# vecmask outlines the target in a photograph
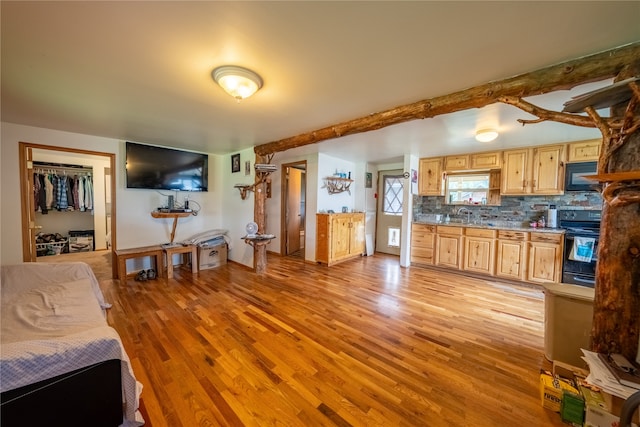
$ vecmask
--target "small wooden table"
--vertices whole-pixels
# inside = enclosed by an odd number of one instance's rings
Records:
[[[162,249],[166,255],[167,275],[168,279],[173,277],[173,254],[179,254],[183,255],[186,254],[191,254],[191,270],[193,274],[198,273],[197,246],[195,245],[162,245]]]
[[[121,280],[126,280],[127,276],[126,265],[126,260],[135,258],[148,257],[154,258],[155,268],[157,273],[157,277],[162,277],[163,267],[163,249],[160,245],[143,247],[114,250],[117,258],[117,277]]]

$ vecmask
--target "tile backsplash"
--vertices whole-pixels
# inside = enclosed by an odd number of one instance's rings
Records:
[[[516,226],[527,226],[532,221],[536,221],[545,215],[549,205],[556,205],[558,210],[571,209],[602,209],[603,200],[599,192],[571,192],[563,195],[549,196],[501,196],[501,206],[473,205],[450,205],[444,203],[445,197],[429,196],[414,196],[413,211],[413,220],[417,222],[426,221],[434,221],[437,215],[442,215],[443,219],[448,214],[452,221],[466,220],[468,215],[473,222],[509,224]],[[470,213],[458,213],[461,207],[467,208]]]

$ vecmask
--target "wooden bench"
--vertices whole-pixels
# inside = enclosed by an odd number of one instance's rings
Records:
[[[159,245],[152,246],[115,250],[118,268],[117,275],[119,280],[126,280],[127,276],[126,265],[126,260],[130,259],[146,257],[154,258],[154,261],[156,273],[159,278],[163,276],[164,265],[163,264],[163,248]]]
[[[173,277],[173,254],[179,254],[183,255],[187,254],[191,254],[191,270],[193,274],[198,273],[197,245],[176,245],[174,246],[163,246],[162,248],[166,255],[167,275],[168,279]]]

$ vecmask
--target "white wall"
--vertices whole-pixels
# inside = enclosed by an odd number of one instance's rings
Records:
[[[332,176],[337,172],[351,173],[351,179],[356,178],[354,163],[320,153],[318,156],[318,177],[319,185],[317,188],[317,203],[319,211],[325,211],[332,210],[335,212],[341,212],[343,207],[347,207],[348,211],[356,209],[356,194],[355,187],[351,189],[350,193],[346,191],[338,194],[329,194],[325,187],[324,178]],[[361,210],[364,206],[364,197],[360,204]],[[362,177],[359,179],[355,179],[356,182],[365,179]],[[355,181],[352,186],[356,185]]]
[[[166,194],[174,193],[165,191],[125,189],[125,143],[121,140],[6,123],[2,123],[0,151],[1,170],[0,197],[0,264],[22,262],[21,239],[21,207],[19,189],[18,143],[22,142],[116,154],[116,193],[117,249],[159,244],[169,241],[173,220],[151,218],[150,212],[166,203]],[[232,188],[235,174],[231,174],[229,156],[220,156],[209,154],[209,192],[189,193],[192,208],[200,210],[198,215],[180,219],[177,227],[175,240],[179,241],[206,230],[223,228],[228,229],[233,249],[229,254],[229,258],[249,266],[253,265],[252,252],[249,258],[245,252],[244,244],[240,245],[246,223],[253,219],[253,206],[240,205],[238,191]],[[179,192],[177,201],[182,202],[187,193]]]

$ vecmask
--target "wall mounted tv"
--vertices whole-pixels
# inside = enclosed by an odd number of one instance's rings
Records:
[[[208,191],[208,155],[204,154],[130,142],[126,142],[126,188],[186,191]]]

